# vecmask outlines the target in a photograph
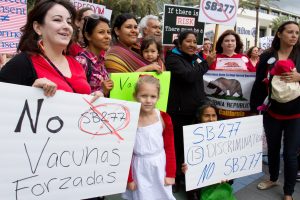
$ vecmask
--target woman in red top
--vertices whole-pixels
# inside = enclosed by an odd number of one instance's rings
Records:
[[[62,90],[67,92],[71,92],[85,94],[90,94],[91,90],[86,78],[85,73],[81,65],[72,57],[65,55],[67,48],[70,43],[73,33],[72,25],[74,21],[75,13],[75,9],[70,2],[62,0],[47,0],[38,2],[31,11],[28,16],[27,22],[21,30],[23,33],[17,50],[22,52],[13,58],[3,67],[0,73],[0,81],[5,82],[31,86],[42,88],[46,96],[53,96],[57,90]]]
[[[258,63],[259,59],[259,51],[258,47],[254,46],[248,49],[250,50],[247,51],[247,55],[249,59],[249,66],[256,71],[256,67]]]
[[[250,67],[248,63],[249,63],[249,59],[244,55],[241,53],[243,48],[243,44],[239,36],[235,31],[231,30],[226,30],[219,38],[216,44],[216,60],[211,64],[209,69],[212,70],[220,70],[241,71],[248,71],[252,72],[256,70]],[[221,59],[224,58],[239,58],[236,62],[232,62],[224,63],[224,65],[220,64],[227,59]],[[230,65],[227,63],[231,63]]]

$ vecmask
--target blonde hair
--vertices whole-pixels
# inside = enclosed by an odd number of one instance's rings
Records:
[[[159,79],[158,79],[151,75],[140,75],[140,76],[135,86],[134,93],[134,97],[136,97],[141,87],[141,85],[146,83],[155,85],[157,89],[158,93],[158,98],[160,94],[160,83]]]

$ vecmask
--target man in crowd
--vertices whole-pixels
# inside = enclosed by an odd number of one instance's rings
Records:
[[[204,38],[203,46],[202,47],[202,51],[199,52],[199,55],[203,57],[205,60],[210,53],[211,49],[211,42],[208,38]]]
[[[140,20],[139,27],[141,33],[143,37],[143,38],[149,36],[153,36],[159,41],[161,41],[161,34],[162,36],[161,30],[161,26],[158,17],[153,15],[148,15],[144,17]]]

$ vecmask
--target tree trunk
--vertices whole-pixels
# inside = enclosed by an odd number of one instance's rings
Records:
[[[260,0],[256,0],[256,30],[255,39],[254,46],[258,46],[259,31],[259,12]]]

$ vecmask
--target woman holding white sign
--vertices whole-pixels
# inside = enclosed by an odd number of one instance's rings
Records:
[[[225,32],[221,34],[221,35],[217,41],[216,46],[216,59],[213,63],[209,68],[211,70],[244,71],[255,72],[255,68],[250,66],[249,64],[249,60],[246,56],[241,53],[243,49],[243,44],[240,38],[240,37],[235,31],[231,30],[226,30]]]
[[[291,91],[286,90],[280,95],[284,95],[279,99],[274,97],[274,92],[273,77],[270,72],[272,68],[276,65],[277,61],[292,61],[295,65],[295,70],[291,70],[280,75],[280,80],[286,83],[292,83],[299,84],[300,78],[300,53],[299,30],[299,23],[292,21],[286,21],[278,29],[276,33],[270,49],[267,50],[261,55],[256,74],[256,79],[251,92],[251,109],[253,112],[257,112],[257,107],[264,103],[264,117],[263,119],[268,147],[268,156],[270,179],[262,182],[257,185],[258,189],[265,190],[278,185],[278,179],[280,167],[280,152],[282,137],[284,137],[283,142],[284,177],[284,200],[292,200],[296,179],[298,167],[297,160],[297,155],[300,144],[300,97],[296,96],[293,100],[287,101],[284,99]],[[263,101],[268,97],[269,102]]]
[[[64,90],[62,91],[84,94],[90,94],[91,89],[86,79],[85,73],[82,67],[73,57],[66,55],[73,33],[73,29],[72,25],[74,21],[75,13],[75,9],[69,1],[61,0],[45,0],[37,3],[28,15],[27,22],[24,27],[21,28],[22,34],[18,48],[21,52],[9,61],[3,68],[0,73],[0,81],[5,82],[42,88],[46,96],[53,96],[57,90]],[[103,95],[99,92],[96,92],[98,96]]]
[[[195,53],[197,49],[197,41],[196,33],[192,31],[183,31],[178,36],[178,41],[175,48],[170,51],[166,58],[166,69],[171,72],[171,78],[167,112],[170,114],[174,125],[174,134],[177,160],[177,170],[176,185],[174,188],[174,192],[178,191],[181,177],[183,176],[180,169],[183,162],[184,149],[183,148],[183,134],[182,127],[193,123],[194,118],[197,107],[201,106],[206,99],[204,91],[203,75],[207,72],[209,64],[211,64],[212,60],[208,58],[206,61],[201,58]]]

